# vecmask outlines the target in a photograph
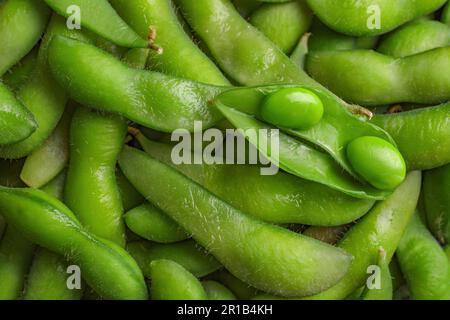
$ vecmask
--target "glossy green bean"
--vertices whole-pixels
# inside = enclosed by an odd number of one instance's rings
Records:
[[[2,76],[3,82],[8,87],[13,91],[17,92],[21,86],[25,84],[31,76],[33,72],[36,65],[37,61],[38,48],[36,47],[29,53],[20,61],[10,69]]]
[[[49,54],[49,62],[54,76],[73,98],[82,104],[94,108],[119,114],[142,125],[165,132],[170,132],[180,128],[193,129],[194,120],[203,120],[204,127],[212,126],[221,118],[220,114],[209,107],[209,101],[225,88],[210,86],[199,83],[171,77],[160,73],[133,69],[128,67],[108,54],[88,44],[62,37],[57,37],[50,43]],[[93,62],[97,67],[96,71],[91,68]],[[96,83],[96,88],[92,87],[88,83]]]
[[[33,116],[26,108],[2,82],[0,82],[0,146],[19,142],[30,136],[36,129],[37,125]]]
[[[128,228],[136,234],[145,239],[160,243],[172,243],[188,239],[189,237],[174,221],[163,212],[151,204],[150,203],[146,203],[129,211],[124,216],[125,222]]]
[[[284,52],[288,54],[292,51],[302,35],[309,29],[312,21],[312,12],[306,4],[304,0],[297,0],[283,3],[265,3],[254,11],[249,18],[250,23],[258,29],[280,48]]]
[[[69,103],[61,119],[53,132],[45,142],[38,148],[33,151],[26,159],[20,177],[29,186],[35,188],[40,188],[48,183],[52,180],[64,169],[68,162],[69,158],[69,137],[70,125],[75,107]]]
[[[408,170],[425,170],[435,168],[450,163],[450,141],[448,138],[450,134],[450,102],[442,105],[438,106],[393,114],[383,115],[376,115],[371,121],[388,132],[394,139],[407,164]]]
[[[165,259],[174,261],[182,266],[195,276],[198,277],[203,277],[221,268],[220,263],[212,256],[207,253],[204,248],[200,247],[195,241],[191,240],[168,244],[159,244],[146,241],[138,241],[127,243],[127,250],[134,258],[142,270],[145,276],[150,277],[150,263],[155,260]]]
[[[34,116],[38,126],[37,130],[29,137],[21,142],[6,146],[0,147],[0,157],[17,159],[28,155],[42,144],[51,134],[58,123],[62,115],[67,102],[67,97],[65,92],[55,81],[49,71],[47,59],[48,47],[50,40],[56,35],[64,35],[71,36],[87,40],[87,37],[78,32],[68,30],[62,18],[53,16],[48,27],[44,38],[41,43],[39,51],[37,64],[32,76],[26,84],[22,87],[18,93],[18,98]]]
[[[80,107],[75,112],[72,120],[70,132],[70,162],[66,182],[64,199],[69,208],[73,211],[85,228],[102,238],[110,240],[121,246],[125,246],[125,228],[122,218],[124,212],[115,174],[116,162],[125,138],[127,126],[123,119],[116,116],[102,115],[94,111]]]
[[[63,201],[64,195],[64,191],[65,183],[67,175],[67,170],[63,170],[52,180],[48,183],[39,189],[56,198],[61,201]]]
[[[223,76],[221,72],[207,56],[197,47],[189,36],[184,30],[177,17],[171,0],[136,0],[132,1],[124,0],[114,0],[110,1],[119,13],[142,37],[146,36],[150,27],[154,28],[156,35],[155,43],[162,49],[162,53],[155,50],[150,51],[149,55],[149,65],[152,70],[158,71],[174,76],[211,84],[224,86],[229,85],[228,80]]]
[[[128,211],[140,205],[144,202],[144,198],[138,192],[125,176],[121,170],[117,168],[116,171],[116,175],[117,185],[122,201],[124,211]]]
[[[138,134],[137,138],[144,150],[153,157],[178,170],[216,195],[245,213],[267,222],[278,223],[300,223],[313,225],[332,226],[344,224],[357,219],[366,213],[374,204],[374,200],[367,200],[350,197],[316,183],[301,179],[279,171],[276,175],[260,175],[260,167],[248,165],[214,164],[210,165],[186,164],[174,165],[171,159],[172,148],[168,145],[151,141],[145,138],[142,134]]]
[[[95,1],[85,0],[44,0],[54,11],[66,18],[70,17],[74,13],[70,9],[76,6],[80,12],[81,17],[80,22],[82,26],[90,30],[104,38],[120,46],[133,48],[138,47],[145,48],[148,44],[146,37],[142,38],[124,22],[111,6],[107,0],[99,0]]]
[[[151,262],[150,267],[150,273],[152,281],[150,291],[152,300],[206,300],[207,296],[206,293],[198,279],[183,267],[175,262],[170,260],[156,260]]]
[[[119,160],[119,164],[130,181],[142,194],[170,216],[208,250],[231,272],[249,284],[267,291],[288,296],[313,294],[328,288],[339,280],[348,269],[351,259],[345,252],[320,242],[262,222],[245,215],[213,195],[189,179],[168,166],[135,149],[125,147]],[[277,250],[278,254],[274,260],[273,250]],[[308,257],[306,262],[304,256]],[[168,199],[169,194],[172,200]],[[274,270],[284,270],[279,272]],[[146,173],[143,177],[142,172]]]
[[[34,46],[37,43],[46,27],[48,19],[50,15],[50,11],[43,1],[39,0],[7,0],[0,3],[0,38],[3,44],[0,48],[0,77],[9,69],[23,58]]]
[[[68,273],[66,272],[68,265],[64,258],[40,247],[36,252],[31,268],[27,277],[27,284],[25,288],[24,300],[81,300],[82,289],[68,289],[67,284]]]
[[[416,214],[412,220],[401,240],[397,251],[397,255],[399,263],[413,299],[424,300],[435,300],[439,299],[446,300],[450,299],[450,263],[441,247],[422,223]]]
[[[435,11],[444,4],[447,0],[411,1],[371,0],[362,0],[356,2],[352,0],[342,0],[338,2],[333,0],[307,0],[308,4],[317,16],[327,25],[334,30],[346,34],[359,36],[366,35],[374,35],[386,33],[411,20],[426,15]],[[379,26],[374,22],[372,26],[373,19],[379,17]]]
[[[450,45],[450,26],[440,22],[431,20],[418,20],[410,23],[385,36],[377,48],[377,51],[383,54],[392,56],[396,58],[400,58],[416,54],[440,47],[446,47]]]
[[[450,188],[450,164],[425,172],[424,177],[423,191],[426,216],[426,220],[431,231],[436,238],[443,244],[450,243],[450,196],[449,192]]]
[[[420,172],[411,172],[403,184],[389,197],[384,201],[377,203],[374,208],[355,225],[350,230],[340,242],[338,246],[351,254],[355,257],[349,271],[339,283],[330,289],[311,297],[313,299],[342,299],[358,288],[363,285],[367,275],[366,272],[367,267],[377,262],[380,246],[386,251],[386,261],[390,261],[397,247],[402,235],[408,224],[416,206],[420,190],[421,178]]]
[[[111,299],[147,299],[147,289],[142,274],[134,260],[122,249],[111,242],[97,237],[83,228],[74,215],[66,206],[56,199],[39,190],[33,189],[15,189],[0,187],[0,210],[9,224],[13,226],[32,241],[47,249],[64,256],[70,261],[78,265],[81,269],[82,275],[86,282],[102,296]]]
[[[450,47],[444,47],[398,59],[369,50],[333,51],[311,52],[306,58],[306,69],[313,78],[349,102],[370,106],[404,102],[430,104],[437,104],[445,102],[450,99],[450,75],[441,71],[450,68]]]
[[[202,284],[205,291],[209,300],[236,300],[236,296],[227,288],[219,282],[210,280],[205,280],[207,281],[202,281]]]

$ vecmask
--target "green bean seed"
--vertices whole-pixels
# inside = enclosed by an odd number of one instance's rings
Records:
[[[304,130],[310,128],[318,123],[322,119],[323,113],[323,104],[319,97],[309,90],[298,88],[289,88],[287,89],[282,89],[267,96],[261,108],[261,117],[266,121],[275,125],[287,128]]]

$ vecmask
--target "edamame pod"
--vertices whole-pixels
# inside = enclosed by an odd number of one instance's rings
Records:
[[[450,131],[450,102],[442,105],[393,114],[381,115],[375,115],[372,122],[387,131],[392,136],[405,160],[407,165],[408,170],[425,170],[435,168],[450,163]]]
[[[309,51],[330,51],[328,50],[337,51],[344,50],[367,49],[373,49],[375,46],[378,38],[373,36],[359,37],[354,37],[342,34],[334,31],[325,26],[319,19],[315,19],[310,30],[311,33],[311,37],[308,43],[308,47]]]
[[[127,250],[134,258],[142,270],[145,276],[150,277],[150,265],[152,261],[163,259],[171,260],[181,265],[196,277],[202,277],[212,273],[222,267],[218,261],[214,257],[209,254],[193,240],[184,241],[170,244],[160,244],[143,241],[132,242],[127,244]]]
[[[312,12],[306,4],[304,0],[296,0],[282,3],[265,3],[263,4],[253,12],[249,18],[250,23],[258,29],[280,48],[284,52],[288,54],[292,51],[302,35],[309,29],[312,21]]]
[[[144,202],[144,199],[132,185],[124,175],[120,169],[116,168],[116,176],[117,184],[122,201],[124,211],[128,211],[138,206]]]
[[[234,122],[228,118],[231,114],[230,108],[243,112],[253,117],[260,118],[261,108],[271,95],[280,93],[287,89],[294,90],[307,90],[319,98],[323,106],[323,116],[318,123],[311,127],[303,130],[278,127],[283,131],[291,135],[305,140],[316,145],[325,151],[345,169],[348,173],[354,177],[364,181],[359,174],[354,169],[346,152],[348,144],[357,139],[366,136],[373,136],[382,139],[391,144],[395,145],[394,141],[383,130],[371,126],[367,126],[357,118],[346,113],[338,103],[329,97],[327,93],[310,85],[297,86],[291,85],[280,85],[276,86],[267,86],[244,88],[231,89],[221,94],[216,98],[215,103],[222,113],[226,112],[225,117],[237,127],[240,128],[239,124]],[[299,141],[299,145],[306,150],[311,148],[309,145],[305,145]],[[321,153],[315,150],[310,153]],[[278,102],[283,106],[285,103]],[[317,158],[317,163],[321,160]]]
[[[67,280],[70,275],[67,271],[68,265],[64,258],[45,249],[39,248],[36,252],[33,263],[27,278],[27,284],[25,289],[24,298],[26,300],[81,300],[82,289],[69,289],[67,286]]]
[[[262,3],[257,0],[233,0],[232,2],[238,12],[245,18],[246,18],[259,7]]]
[[[426,216],[426,220],[431,231],[438,240],[443,244],[450,243],[450,196],[449,192],[450,188],[450,164],[425,172],[424,177],[423,191]]]
[[[450,99],[450,74],[441,71],[450,69],[450,47],[444,47],[398,59],[369,50],[311,52],[306,58],[306,70],[313,78],[347,101],[367,106],[390,104],[402,102],[429,104],[435,104],[442,103]]]
[[[156,35],[155,41],[162,51],[154,50],[149,51],[149,65],[152,70],[162,72],[169,75],[215,85],[220,85],[224,86],[229,85],[228,81],[222,74],[218,67],[197,47],[189,36],[184,30],[178,19],[171,0],[112,0],[111,3],[119,13],[141,36],[145,37],[148,33],[149,28],[153,28]]]
[[[443,23],[445,23],[450,26],[450,3],[447,3],[447,4],[442,13],[442,15],[441,19]]]
[[[383,39],[377,49],[378,52],[397,58],[401,58],[441,47],[446,47],[450,45],[450,26],[440,22],[431,20],[418,20],[410,23],[387,35]]]
[[[25,84],[31,76],[33,72],[37,62],[37,58],[38,48],[36,47],[19,62],[6,72],[2,77],[4,84],[9,87],[12,91],[17,92],[21,86]]]
[[[188,239],[189,237],[174,221],[163,212],[148,202],[142,205],[131,210],[124,215],[125,222],[128,228],[136,234],[145,239],[156,242],[163,243],[169,243],[176,242]]]
[[[338,247],[353,255],[355,258],[349,270],[341,281],[333,287],[314,296],[308,297],[310,299],[343,299],[355,290],[363,285],[367,275],[366,271],[369,266],[376,263],[379,253],[379,248],[383,247],[386,253],[386,262],[390,261],[411,218],[416,207],[421,185],[421,176],[420,172],[411,172],[401,186],[397,188],[394,193],[385,200],[376,204],[373,209],[356,224],[350,230],[340,242]]]
[[[2,45],[0,48],[0,77],[9,69],[23,58],[34,46],[37,43],[46,27],[50,12],[49,8],[40,0],[6,0],[1,2],[0,7],[0,39],[2,39]]]
[[[128,67],[110,55],[92,46],[82,42],[63,37],[55,37],[49,46],[49,63],[54,76],[64,88],[68,91],[72,98],[84,105],[97,109],[120,114],[127,118],[145,126],[164,132],[170,132],[180,128],[193,129],[194,120],[203,120],[203,127],[210,127],[221,119],[220,113],[210,107],[210,101],[226,88],[210,86],[187,80],[175,78],[159,73],[133,69]],[[92,69],[92,61],[96,62],[97,70]],[[95,88],[88,83],[96,83]]]
[[[202,284],[205,291],[209,300],[236,300],[235,296],[230,290],[220,283],[216,281],[208,280],[206,281],[202,281]]]
[[[150,272],[152,281],[150,291],[152,300],[207,300],[207,295],[199,280],[188,271],[180,265],[170,260],[156,260],[151,262],[150,267]]]
[[[243,300],[249,300],[256,296],[259,292],[257,289],[250,286],[234,276],[226,270],[222,269],[209,276],[208,279],[213,279],[223,284],[228,288],[235,294],[238,299]]]
[[[249,284],[267,291],[288,296],[306,295],[319,292],[333,285],[345,274],[352,258],[343,251],[320,242],[259,221],[243,214],[216,197],[186,177],[140,151],[126,147],[120,157],[119,164],[131,183],[147,198],[169,215],[215,256],[226,268]],[[272,245],[276,247],[278,254],[274,259]],[[282,274],[273,270],[283,270]],[[173,200],[168,201],[167,195]],[[144,177],[141,172],[147,173]],[[327,266],[333,266],[330,270]],[[307,261],[303,260],[306,255]]]
[[[28,138],[18,143],[0,147],[0,158],[16,159],[24,157],[28,155],[42,144],[51,134],[58,123],[62,115],[67,102],[67,96],[65,92],[52,77],[48,68],[47,56],[49,43],[52,38],[56,35],[65,35],[75,37],[79,39],[87,40],[87,37],[76,31],[72,31],[68,30],[62,18],[54,15],[51,20],[39,50],[37,64],[31,77],[18,93],[18,98],[33,115],[38,126],[35,132]]]
[[[35,189],[15,189],[0,187],[0,210],[9,224],[13,226],[32,241],[47,249],[64,256],[70,261],[78,265],[81,269],[82,276],[90,286],[94,288],[101,296],[111,299],[147,299],[147,289],[142,274],[134,260],[122,249],[113,243],[95,236],[82,227],[73,214],[64,204],[43,192]]]
[[[132,48],[139,47],[144,48],[148,45],[147,41],[142,38],[124,22],[111,6],[107,0],[98,0],[94,1],[88,0],[44,0],[54,11],[63,16],[70,19],[72,15],[76,16],[78,12],[80,16],[78,23],[104,38],[120,46]],[[73,23],[77,22],[76,18]]]
[[[426,300],[438,300],[436,299],[446,300],[450,299],[450,263],[441,247],[422,223],[417,215],[414,216],[400,242],[396,253],[398,258],[399,263],[413,299]]]
[[[294,138],[282,132],[276,133],[275,128],[257,120],[252,116],[222,105],[217,105],[218,108],[231,123],[242,132],[246,139],[260,151],[263,155],[285,171],[301,178],[319,183],[352,196],[360,198],[373,199],[383,199],[390,193],[367,185],[363,185],[351,176],[342,171],[340,166],[327,154],[302,144]],[[277,145],[271,146],[269,142],[272,140],[272,134],[276,134]],[[260,130],[266,130],[265,134],[260,135],[251,134],[254,132],[265,132]]]
[[[75,214],[86,229],[100,237],[114,242],[121,246],[125,246],[125,227],[122,219],[123,213],[123,207],[115,176],[117,158],[123,146],[127,128],[125,121],[119,117],[105,114],[103,115],[82,107],[78,107],[73,117],[70,132],[70,162],[65,187],[64,201]]]
[[[174,165],[171,157],[172,149],[170,145],[154,142],[145,138],[142,134],[138,133],[136,137],[144,150],[157,160],[171,166],[243,212],[261,220],[277,224],[286,223],[301,223],[311,225],[333,226],[347,223],[357,219],[366,213],[374,204],[374,200],[359,199],[351,197],[320,184],[298,178],[292,175],[282,172],[272,175],[261,175],[259,166],[231,164],[184,164]]]
[[[367,35],[376,35],[388,32],[407,22],[435,11],[444,4],[447,0],[409,1],[371,0],[361,0],[356,2],[352,0],[343,0],[339,1],[329,0],[307,0],[308,4],[317,16],[327,25],[334,30],[346,34],[358,36]]]
[[[53,132],[47,140],[38,148],[31,153],[27,158],[22,169],[20,177],[28,186],[35,188],[41,188],[57,176],[64,168],[67,164],[69,159],[69,137],[70,125],[75,107],[69,103],[61,119]]]
[[[17,100],[12,92],[0,81],[0,145],[5,145],[19,142],[27,138],[35,131],[37,126],[33,115]]]

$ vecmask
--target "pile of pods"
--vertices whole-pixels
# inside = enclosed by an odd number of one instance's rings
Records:
[[[0,243],[0,299],[64,300],[77,299],[231,300],[236,299],[345,299],[378,300],[403,299],[450,299],[450,3],[446,0],[283,0],[0,0]],[[189,139],[215,132],[215,146],[228,146],[230,129],[237,131],[243,140],[267,164],[232,161],[227,156],[232,147],[195,163],[173,161],[177,143],[173,134],[181,130]],[[212,146],[194,142],[184,155],[194,159]],[[269,162],[276,170],[275,174],[261,174]],[[275,137],[276,145],[266,146]]]

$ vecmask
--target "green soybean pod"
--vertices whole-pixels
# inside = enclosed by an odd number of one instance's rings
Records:
[[[307,0],[308,4],[321,21],[334,30],[345,34],[357,36],[382,34],[390,31],[407,22],[419,17],[433,12],[440,8],[447,0],[411,1],[371,0],[364,0],[356,2],[352,0],[343,0],[339,1],[329,0]]]
[[[3,145],[17,143],[29,137],[36,129],[37,125],[33,116],[26,108],[2,82],[0,82],[0,146]]]
[[[3,236],[0,239],[0,300],[20,299],[24,286],[26,275],[32,260],[35,245],[24,237],[14,226],[6,224]],[[12,161],[6,160],[0,160],[0,184],[9,187],[21,187],[23,184],[19,177],[20,171],[23,165],[23,160]],[[0,214],[3,214],[2,209]]]
[[[445,247],[445,251],[447,255],[447,256],[449,259],[450,262],[450,245],[448,245]]]
[[[109,299],[147,299],[147,290],[143,276],[135,261],[123,249],[111,242],[97,237],[83,228],[72,212],[62,203],[58,200],[37,189],[23,189],[0,187],[0,210],[7,221],[8,225],[12,225],[26,237],[37,244],[49,250],[66,257],[70,262],[79,266],[84,280],[103,297]]]
[[[159,161],[171,166],[243,212],[261,220],[277,224],[286,223],[298,223],[322,226],[335,226],[351,222],[361,217],[373,206],[375,200],[359,199],[348,196],[340,192],[313,182],[301,179],[283,172],[279,172],[274,175],[261,175],[261,167],[250,165],[213,164],[182,164],[174,165],[171,156],[173,148],[169,145],[151,141],[139,133],[135,136],[144,150]]]
[[[136,0],[132,1],[124,0],[114,0],[110,1],[119,13],[141,36],[146,36],[150,27],[154,29],[156,36],[155,42],[161,48],[162,52],[157,50],[151,50],[149,53],[149,65],[152,70],[158,71],[174,76],[211,84],[224,86],[229,85],[228,81],[222,74],[218,68],[195,44],[190,37],[184,30],[178,19],[173,5],[171,0]]]
[[[22,233],[9,224],[0,243],[0,300],[14,300],[20,298],[24,287],[25,278],[32,260],[35,245],[23,237]]]
[[[426,214],[426,220],[431,231],[436,238],[443,244],[450,243],[450,196],[449,192],[450,188],[450,164],[445,165],[445,166],[424,172],[424,181],[423,188],[424,202]]]
[[[405,102],[424,104],[436,104],[445,102],[450,99],[450,75],[441,71],[450,68],[450,47],[443,47],[398,59],[370,50],[331,51],[311,52],[306,58],[306,70],[313,78],[347,101],[366,106],[372,106]]]
[[[255,11],[262,3],[257,0],[232,0],[233,5],[235,6],[237,11],[241,14],[241,16],[245,18],[249,17],[251,13]]]
[[[150,291],[152,300],[207,300],[207,295],[200,282],[197,278],[179,264],[170,260],[156,260],[151,262],[150,267],[150,272],[152,281]]]
[[[450,3],[447,3],[447,4],[442,13],[441,21],[444,23],[445,23],[450,26]]]
[[[182,266],[195,276],[198,277],[203,277],[221,268],[220,263],[213,257],[209,254],[193,240],[189,240],[180,242],[168,244],[160,244],[143,241],[136,241],[127,244],[127,250],[134,258],[142,270],[145,276],[150,277],[150,271],[149,266],[152,261],[160,259],[165,259],[174,261]]]
[[[385,130],[392,136],[405,160],[408,170],[426,170],[442,166],[450,162],[450,141],[448,138],[450,134],[450,103],[446,103],[438,106],[392,114],[380,115],[375,115],[372,122]]]
[[[50,45],[49,54],[49,62],[54,76],[76,101],[92,108],[117,113],[144,126],[168,133],[180,128],[194,129],[194,120],[203,120],[203,127],[209,127],[220,121],[221,117],[219,112],[210,107],[211,100],[220,92],[225,91],[223,87],[210,86],[188,80],[175,78],[159,73],[133,69],[101,50],[85,43],[63,37],[55,37]],[[96,60],[97,70],[92,70],[92,60]],[[95,88],[88,83],[96,83]],[[77,69],[70,67],[76,65]]]
[[[172,243],[188,239],[189,237],[174,221],[163,212],[150,203],[146,203],[127,212],[124,216],[125,222],[128,228],[136,234],[145,239],[160,243]]]
[[[216,281],[208,280],[204,281],[202,281],[202,284],[205,291],[209,300],[236,300],[236,296],[227,288],[222,284]]]
[[[397,255],[400,266],[409,288],[412,298],[419,300],[445,300],[450,299],[450,263],[444,251],[425,226],[416,214],[412,219],[406,231],[401,240],[397,251]]]
[[[232,291],[236,296],[239,300],[249,300],[255,297],[260,291],[237,278],[225,269],[221,269],[207,277],[207,279],[216,281],[224,285]]]
[[[313,22],[310,30],[311,36],[308,45],[309,51],[322,51],[333,50],[338,51],[343,50],[366,49],[372,49],[375,47],[378,37],[371,36],[359,37],[353,37],[333,31],[326,26],[316,18]]]
[[[72,120],[70,132],[70,160],[65,189],[65,202],[77,216],[82,224],[94,234],[114,242],[121,246],[125,246],[125,227],[122,219],[123,207],[115,176],[117,158],[124,142],[127,128],[125,121],[119,117],[95,112],[80,106],[75,112]]]
[[[122,201],[124,211],[128,211],[138,206],[143,203],[145,199],[138,192],[134,187],[128,180],[120,169],[116,167],[116,174],[117,184]]]
[[[64,258],[45,249],[39,248],[35,254],[33,262],[27,278],[27,283],[24,295],[24,300],[81,300],[82,289],[68,289],[67,279],[70,274],[67,273],[68,264]]]
[[[312,19],[312,12],[306,4],[304,0],[296,0],[282,3],[265,3],[254,11],[249,18],[250,23],[264,34],[284,52],[288,54],[292,51],[303,34],[308,30],[311,25]]]
[[[15,159],[21,158],[28,155],[42,144],[51,134],[58,123],[62,115],[68,99],[66,93],[53,78],[48,68],[47,51],[51,39],[57,34],[71,36],[87,40],[87,37],[78,32],[68,30],[63,19],[54,15],[50,22],[45,35],[43,39],[39,50],[37,64],[30,79],[26,83],[17,94],[18,98],[33,115],[36,121],[38,126],[35,132],[28,138],[18,143],[0,147],[0,157],[4,158]]]
[[[450,45],[450,27],[445,24],[438,21],[430,20],[418,20],[407,24],[387,35],[383,38],[377,49],[378,52],[398,58],[400,58],[416,54],[440,47],[445,47]]]
[[[140,192],[175,220],[201,244],[208,250],[231,272],[246,282],[263,290],[288,296],[306,295],[319,292],[335,284],[346,273],[352,258],[343,251],[313,239],[302,236],[276,226],[261,222],[242,213],[216,197],[188,178],[166,165],[135,149],[125,147],[118,162],[125,174]],[[276,245],[278,254],[274,260],[272,245]],[[283,273],[275,272],[280,268],[284,269]],[[171,193],[172,201],[166,198]],[[173,201],[175,195],[178,201]],[[146,172],[145,176],[139,173]],[[307,261],[303,260],[306,255]]]
[[[144,48],[148,45],[147,41],[137,35],[135,31],[130,28],[120,17],[111,6],[107,0],[99,0],[95,1],[85,0],[44,0],[55,12],[69,19],[72,23],[77,23],[76,19],[71,21],[71,16],[76,17],[78,13],[80,16],[79,23],[83,26],[106,39],[120,46],[133,48],[137,47]]]
[[[354,226],[350,229],[343,239],[339,242],[338,247],[353,255],[355,257],[349,271],[346,274],[335,286],[314,296],[308,297],[308,299],[343,299],[355,290],[363,285],[367,277],[367,268],[371,265],[376,264],[379,254],[379,248],[383,247],[386,253],[386,262],[390,261],[411,218],[416,207],[421,185],[421,173],[416,171],[408,174],[406,180],[396,189],[394,193],[385,200],[377,203],[371,211],[366,215]]]
[[[38,148],[31,153],[26,159],[20,177],[29,186],[35,188],[41,188],[52,180],[64,169],[68,162],[69,158],[69,137],[70,125],[75,108],[76,107],[69,102],[61,119],[53,132],[45,142]]]
[[[379,258],[377,264],[378,269],[376,269],[375,277],[379,279],[375,281],[373,288],[369,288],[367,283],[362,294],[361,299],[364,300],[392,300],[393,296],[393,286],[392,279],[389,267],[389,264],[386,259],[386,253],[383,248],[380,248]]]
[[[1,2],[0,7],[0,38],[3,44],[0,49],[0,77],[9,69],[23,58],[34,46],[39,40],[46,26],[50,13],[49,8],[40,0],[6,0]]]
[[[31,76],[33,72],[37,62],[38,47],[37,46],[21,60],[4,74],[2,77],[3,83],[7,86],[13,91],[18,91],[22,85],[24,85]]]

